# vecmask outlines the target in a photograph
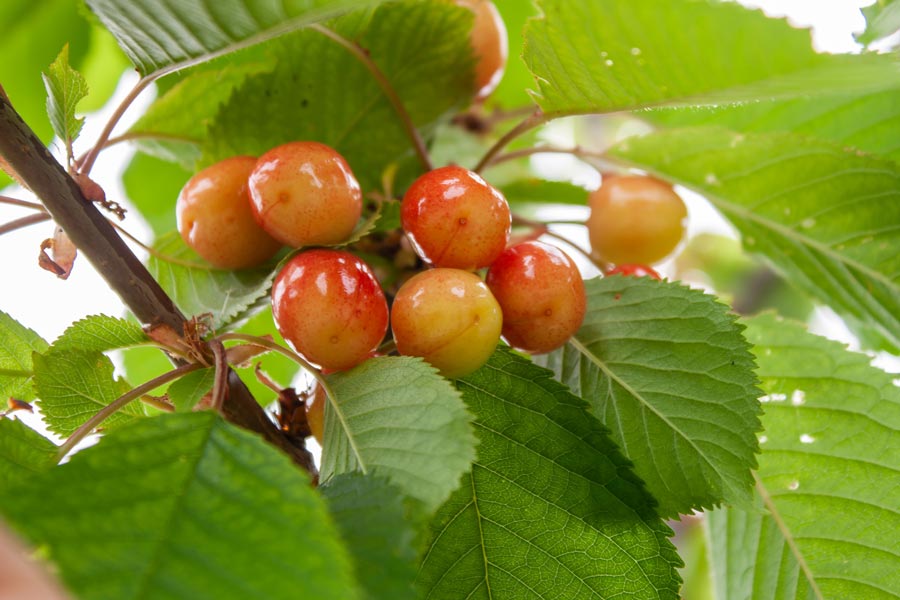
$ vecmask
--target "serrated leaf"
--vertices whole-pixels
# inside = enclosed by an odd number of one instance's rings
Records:
[[[767,19],[761,12],[748,10],[736,4],[675,0],[663,3],[652,0],[635,0],[625,3],[612,0],[540,0],[538,5],[545,17],[530,22],[526,28],[525,60],[538,81],[537,102],[549,116],[620,111],[666,105],[709,105],[832,92],[869,91],[891,87],[897,72],[897,58],[881,55],[843,55],[815,54],[807,31],[792,29],[785,20]]]
[[[220,0],[214,4],[198,0],[182,0],[176,3],[170,3],[163,0],[85,0],[88,6],[111,32],[125,53],[143,75],[163,70],[167,72],[254,44],[269,40],[289,32],[336,16],[355,9],[379,4],[386,0],[303,0],[299,2],[272,2],[265,0]]]
[[[62,350],[33,355],[35,388],[39,399],[37,403],[45,419],[49,430],[61,436],[68,436],[102,408],[108,405],[131,389],[127,382],[114,376],[114,367],[109,358],[98,352],[88,352],[69,350]],[[132,402],[108,418],[102,425],[104,429],[120,425],[146,414],[139,402]]]
[[[313,491],[307,478],[282,454],[256,436],[232,426],[211,412],[166,415],[146,420],[108,434],[100,443],[73,456],[71,461],[3,495],[0,510],[33,542],[44,545],[70,589],[81,598],[219,600],[257,598],[356,598],[349,561],[321,499]],[[35,506],[53,508],[35,512]]]
[[[0,401],[4,402],[11,397],[25,401],[31,401],[35,396],[32,384],[33,368],[32,353],[37,352],[45,352],[49,345],[34,331],[22,325],[5,312],[0,311]]]
[[[69,64],[69,47],[67,43],[52,64],[49,65],[48,73],[42,74],[47,94],[47,112],[52,126],[57,136],[70,148],[73,141],[78,137],[84,123],[84,118],[76,118],[75,113],[78,103],[88,95],[88,87],[84,77]]]
[[[7,489],[17,482],[25,480],[55,465],[55,459],[57,448],[52,442],[20,421],[7,418],[0,418],[0,490]]]
[[[860,43],[868,44],[893,34],[900,30],[900,3],[896,0],[881,0],[861,9],[866,18],[867,24],[865,32],[856,38]]]
[[[128,198],[147,222],[156,238],[160,238],[176,229],[176,214],[174,207],[181,189],[192,176],[191,172],[178,165],[138,151],[134,156],[122,176],[122,181]]]
[[[758,477],[761,505],[767,512],[717,511],[709,515],[718,597],[775,600],[800,597],[869,599],[894,598],[900,595],[900,542],[895,534],[900,526],[900,389],[890,375],[870,365],[867,356],[847,351],[841,344],[809,334],[801,325],[766,315],[748,320],[747,338],[755,345],[764,396],[764,432]]]
[[[189,373],[168,386],[167,393],[169,399],[179,412],[187,412],[192,410],[205,395],[211,391],[215,380],[215,369],[209,368]]]
[[[791,282],[845,316],[870,325],[896,348],[900,343],[900,255],[894,250],[900,243],[900,166],[896,163],[801,136],[788,134],[739,134],[716,128],[699,128],[662,132],[624,141],[609,154],[663,178],[692,188],[705,196],[740,230],[745,249],[763,254],[788,276]]]
[[[52,350],[74,350],[88,352],[105,352],[111,350],[128,348],[151,343],[149,339],[140,326],[136,322],[104,315],[92,315],[78,321],[69,326],[53,343]]]
[[[612,431],[612,435],[660,505],[660,514],[668,517],[721,503],[752,504],[752,470],[756,465],[759,402],[752,354],[733,315],[713,297],[677,284],[642,278],[615,276],[587,281],[588,311],[581,329],[563,349],[538,359],[553,368],[560,380],[590,403],[594,415]]]
[[[416,598],[413,586],[416,574],[418,554],[414,545],[416,535],[399,489],[383,478],[351,473],[336,476],[319,488],[353,561],[356,578],[364,592],[362,597],[371,599],[410,600]]]
[[[333,376],[331,383],[342,415],[338,415],[330,403],[326,405],[324,440],[320,478],[324,482],[337,475],[359,470],[384,476],[408,495],[421,501],[429,511],[440,505],[459,484],[459,478],[468,468],[475,455],[475,441],[469,423],[470,417],[458,393],[448,381],[438,375],[435,369],[420,360],[407,357],[382,357],[368,360],[350,371]]]
[[[183,313],[190,316],[211,315],[213,327],[219,329],[232,322],[256,302],[266,296],[275,274],[271,268],[262,267],[235,271],[222,270],[204,266],[202,259],[187,247],[178,233],[173,232],[160,239],[154,247],[170,260],[166,260],[153,256],[148,260],[148,270],[172,298]]]
[[[552,379],[551,373],[510,352],[500,351],[480,370],[457,383],[470,410],[476,415],[476,432],[479,439],[478,456],[470,473],[463,476],[461,487],[439,511],[431,526],[431,536],[417,581],[424,596],[436,599],[493,598],[564,598],[574,600],[593,598],[677,598],[680,581],[676,571],[681,562],[669,540],[670,530],[654,511],[654,502],[611,439],[607,430],[589,414],[585,403]]]
[[[421,168],[414,160],[412,145],[395,110],[366,66],[348,49],[316,31],[301,31],[274,44],[270,51],[275,55],[277,67],[270,73],[248,77],[215,118],[204,147],[204,162],[211,162],[238,154],[259,155],[279,144],[295,140],[315,140],[335,147],[346,159],[364,190],[381,189],[381,178],[387,167],[400,163],[403,167],[397,181],[407,180]],[[395,90],[414,124],[427,136],[436,122],[472,100],[471,51],[467,40],[472,21],[471,11],[446,3],[406,1],[390,3],[377,9],[368,20],[354,14],[329,25],[336,31],[365,50]],[[258,115],[278,115],[274,118],[260,119]]]

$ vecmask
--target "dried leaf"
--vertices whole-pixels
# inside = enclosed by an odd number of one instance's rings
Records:
[[[53,273],[61,279],[67,279],[72,271],[77,254],[77,249],[62,228],[57,226],[53,238],[46,239],[40,244],[41,251],[39,257],[39,266],[44,269]],[[47,254],[48,248],[52,254]]]

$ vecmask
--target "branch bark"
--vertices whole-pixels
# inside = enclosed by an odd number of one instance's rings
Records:
[[[0,94],[0,155],[20,176],[24,184],[38,196],[56,223],[63,228],[72,241],[141,322],[149,325],[162,324],[170,326],[177,332],[184,332],[185,317],[93,203],[86,199],[77,184],[53,157],[34,133],[23,121],[8,100]],[[312,456],[305,448],[298,448],[274,425],[237,375],[231,370],[228,379],[228,388],[222,413],[230,422],[261,435],[268,441],[285,452],[301,467],[315,477],[316,471]]]

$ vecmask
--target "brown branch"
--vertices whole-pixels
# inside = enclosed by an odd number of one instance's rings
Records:
[[[47,150],[41,141],[23,121],[6,98],[0,98],[0,156],[7,161],[42,202],[54,221],[65,230],[71,240],[142,323],[168,326],[177,332],[184,334],[185,317],[95,206],[85,198],[77,184]],[[221,413],[232,423],[257,433],[290,456],[297,464],[315,476],[316,470],[311,454],[304,448],[297,448],[280,432],[237,375],[231,370],[228,376],[228,394]]]
[[[50,219],[50,215],[46,213],[37,213],[30,215],[28,215],[0,225],[0,236],[28,226],[46,221]]]

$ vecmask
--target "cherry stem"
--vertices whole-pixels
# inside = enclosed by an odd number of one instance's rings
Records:
[[[541,222],[516,215],[512,215],[512,224],[530,228],[534,231],[563,242],[585,257],[591,263],[605,273],[607,265],[605,265],[594,257],[590,253],[568,238],[549,229],[549,223]],[[578,225],[584,225],[579,222]]]
[[[98,153],[118,144],[128,141],[143,139],[147,139],[171,141],[190,143],[195,143],[195,140],[186,136],[179,136],[170,134],[154,133],[130,132],[121,135],[108,138],[99,149]],[[79,156],[74,163],[76,166],[82,164],[93,150],[91,149]]]
[[[0,203],[23,207],[32,209],[40,211],[46,211],[42,204],[30,202],[6,196],[0,195]]]
[[[80,173],[84,175],[88,175],[93,167],[98,156],[109,140],[113,130],[123,115],[143,90],[147,88],[158,76],[158,74],[142,77],[117,107],[111,116],[94,145],[84,158],[83,162],[77,165]]]
[[[228,364],[224,348],[221,341],[214,339],[208,343],[214,355],[215,371],[214,384],[212,390],[211,406],[215,410],[219,412],[224,405],[225,395],[227,392]]]
[[[338,404],[331,386],[319,370],[314,367],[297,353],[271,340],[257,336],[235,333],[225,333],[214,338],[219,341],[242,341],[251,343],[268,349],[281,354],[297,363],[312,376],[313,376],[326,393],[328,399],[346,434],[348,440],[363,474],[367,474],[367,470],[354,438],[350,431],[348,424],[341,408]]]
[[[108,218],[109,223],[126,238],[140,247],[154,257],[172,264],[177,264],[189,268],[206,270],[211,271],[215,269],[209,265],[198,263],[177,258],[160,252],[144,243],[121,226]]]
[[[608,157],[605,153],[587,150],[578,146],[571,148],[563,148],[552,146],[536,146],[502,154],[494,157],[485,167],[493,166],[501,163],[535,155],[548,153],[553,154],[566,154],[581,158],[586,158],[607,159]]]
[[[134,388],[121,396],[92,416],[74,432],[68,438],[59,448],[56,457],[57,464],[85,437],[110,416],[131,402],[141,397],[160,386],[177,379],[202,367],[197,363],[183,364],[177,368],[152,379],[141,385]]]
[[[497,155],[510,143],[518,137],[531,130],[547,122],[549,119],[540,109],[536,109],[535,111],[501,137],[495,143],[486,153],[472,171],[479,173],[490,164],[493,159]]]
[[[309,28],[322,34],[345,48],[365,66],[373,76],[399,117],[405,131],[412,143],[414,149],[419,160],[426,171],[432,170],[433,166],[423,139],[401,99],[393,86],[371,57],[368,51],[358,44],[347,39],[330,29],[319,24],[312,24]]]
[[[51,219],[51,217],[48,213],[43,212],[25,216],[0,225],[0,236],[31,225],[47,221]]]

